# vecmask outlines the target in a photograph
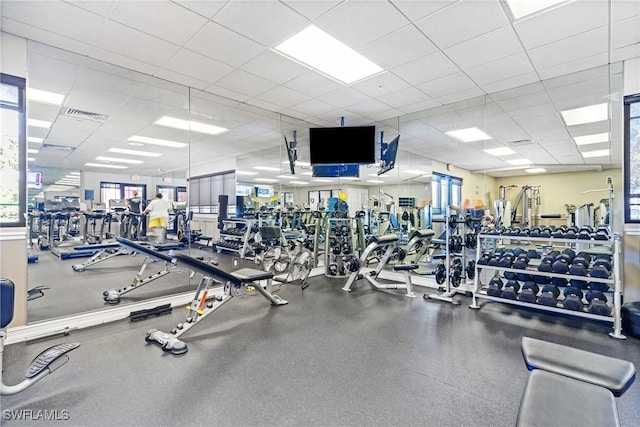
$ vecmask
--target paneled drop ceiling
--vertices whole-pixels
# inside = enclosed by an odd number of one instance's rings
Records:
[[[169,139],[182,138],[182,132],[152,125],[162,114],[185,112],[184,98],[172,82],[226,98],[230,106],[254,106],[302,120],[309,126],[338,126],[342,117],[347,125],[400,123],[401,150],[499,177],[522,173],[522,167],[507,160],[528,159],[531,167],[544,167],[551,171],[620,167],[622,158],[619,108],[622,95],[622,61],[640,57],[640,3],[636,0],[567,0],[517,20],[504,0],[325,0],[133,1],[127,0],[59,1],[3,0],[0,5],[2,31],[81,55],[86,61],[82,64],[41,54],[30,63],[30,86],[66,95],[61,108],[29,102],[29,118],[53,121],[50,130],[29,127],[29,135],[45,139],[45,144],[77,147],[72,153],[60,151],[37,160],[44,167],[82,168],[83,163],[104,155],[104,147],[122,144],[133,134]],[[348,86],[274,52],[273,47],[312,24],[366,56],[385,71]],[[235,157],[241,145],[243,153],[282,145],[280,128],[260,128],[251,115],[225,118],[234,134],[265,135],[258,144],[232,144],[232,132],[217,136],[205,156],[211,161]],[[567,127],[561,111],[610,102],[607,120]],[[463,144],[444,132],[471,127],[483,130],[491,138]],[[67,108],[84,109],[108,116],[104,122],[82,122],[61,114]],[[169,81],[164,88],[147,83],[140,75],[105,65],[102,61]],[[579,147],[573,137],[607,133],[607,141]],[[507,147],[516,153],[498,157],[486,153],[483,149]],[[166,149],[174,162],[186,161],[186,150]],[[144,162],[152,170],[166,168],[166,158]],[[581,153],[594,150],[610,150],[606,156],[586,158]],[[90,81],[81,78],[87,65],[95,70]]]

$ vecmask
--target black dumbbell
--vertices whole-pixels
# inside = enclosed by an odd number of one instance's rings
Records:
[[[525,282],[519,295],[517,300],[532,303],[536,303],[536,298],[539,291],[539,287],[535,282],[531,281]]]
[[[337,275],[339,270],[337,265],[335,264],[330,264],[329,267],[329,273],[331,276],[335,276]]]
[[[561,229],[557,229],[552,232],[551,237],[560,239],[565,238],[565,232]]]
[[[526,254],[529,259],[540,259],[541,257],[539,252],[535,249],[531,249],[527,250]]]
[[[587,277],[587,270],[582,264],[578,264],[574,263],[571,267],[568,272],[569,275],[578,276],[582,276]],[[582,289],[586,289],[589,282],[585,281],[576,279],[570,279],[571,286],[576,287]]]
[[[593,236],[595,240],[605,240],[603,241],[609,240],[609,233],[608,228],[604,227],[599,227]]]
[[[572,262],[572,266],[579,265],[586,269],[589,267],[589,261],[586,259],[580,256],[576,256],[573,260]]]
[[[557,307],[557,300],[560,293],[559,289],[553,285],[544,285],[540,297],[538,297],[537,302],[539,304],[552,307]]]
[[[467,278],[471,280],[474,279],[475,275],[475,272],[476,264],[474,260],[470,260],[467,265],[466,269]]]
[[[591,240],[591,232],[585,229],[583,229],[579,231],[577,235],[577,239],[584,240]]]
[[[496,276],[491,279],[488,285],[487,290],[487,295],[496,297],[500,297],[503,286],[503,282],[500,278]]]
[[[481,257],[477,260],[477,264],[480,265],[487,265],[491,257],[492,256],[488,253],[483,253]]]
[[[581,299],[583,298],[583,293],[581,289],[576,287],[569,286],[565,288],[563,293],[565,297],[572,295],[578,296],[580,300]]]
[[[569,248],[565,248],[561,253],[567,256],[568,258],[569,263],[571,263],[573,259],[574,259],[576,255],[575,251]]]
[[[552,230],[548,227],[544,227],[540,230],[539,237],[544,238],[550,238],[552,233]]]
[[[593,264],[593,267],[602,266],[608,270],[610,272],[612,269],[612,263],[606,258],[596,258],[596,259]]]
[[[572,230],[574,229],[570,229],[568,230],[567,230],[564,236],[565,239],[576,239],[577,237],[577,231]]]
[[[574,294],[569,294],[571,295],[566,296],[563,302],[563,307],[570,310],[575,311],[584,311],[584,304],[579,296]]]
[[[501,295],[502,298],[516,300],[518,292],[519,292],[520,286],[518,282],[514,280],[508,280],[503,289]]]
[[[606,267],[602,265],[594,266],[589,273],[590,277],[602,279],[609,279],[610,275],[610,271]],[[609,289],[609,285],[605,283],[593,282],[589,282],[589,287],[594,290],[597,290],[605,292]]]

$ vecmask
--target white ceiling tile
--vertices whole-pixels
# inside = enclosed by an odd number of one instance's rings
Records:
[[[534,15],[517,21],[513,24],[524,46],[530,49],[557,41],[607,25],[609,2],[605,1],[577,0],[563,4],[544,13]]]
[[[327,0],[319,1],[297,0],[282,0],[282,2],[310,20],[314,20],[316,19],[342,2],[344,0]]]
[[[252,40],[244,36],[222,26],[214,22],[209,22],[204,28],[185,44],[185,47],[201,54],[237,67],[241,66],[264,51],[264,47]]]
[[[95,40],[106,18],[67,3],[56,1],[35,2],[31,1],[3,1],[2,6],[2,16],[36,27],[44,29],[52,33],[90,44]]]
[[[632,46],[627,46],[623,48],[613,49],[611,55],[611,62],[618,62],[622,61],[629,60],[640,57],[640,43]]]
[[[114,64],[125,68],[134,69],[139,72],[147,73],[151,75],[159,69],[159,66],[143,62],[128,56],[124,56],[119,53],[97,47],[93,47],[90,54],[92,58],[98,59],[98,60]]]
[[[612,24],[611,29],[611,35],[612,39],[611,44],[612,48],[616,49],[640,43],[640,15]]]
[[[540,115],[523,117],[516,120],[520,127],[529,133],[533,133],[537,131],[555,129],[565,129],[563,121],[556,112],[552,112],[552,113]]]
[[[484,1],[460,1],[416,22],[417,27],[437,46],[443,50],[447,48],[490,32],[510,24],[498,0],[486,0]]]
[[[462,72],[458,72],[450,75],[417,85],[417,88],[431,97],[436,99],[450,94],[477,87],[474,82],[470,79]]]
[[[300,31],[309,25],[308,21],[290,8],[279,2],[271,1],[234,1],[227,4],[212,20],[269,48],[273,47],[279,42]]]
[[[392,72],[414,86],[420,83],[422,83],[460,71],[460,69],[448,58],[442,52],[438,52],[405,64],[401,65],[392,69]]]
[[[541,116],[546,115],[553,115],[557,113],[557,112],[552,103],[547,103],[535,105],[529,105],[526,103],[526,99],[523,100],[524,106],[523,108],[517,108],[515,104],[513,108],[509,109],[509,115],[517,121],[528,118]]]
[[[190,77],[195,78],[201,81],[206,81],[210,83],[214,83],[233,71],[233,67],[200,54],[185,49],[181,49],[162,66],[171,71],[186,75]]]
[[[225,88],[255,97],[268,90],[276,86],[276,84],[267,80],[241,70],[235,70],[216,82],[216,86]]]
[[[423,111],[431,108],[436,107],[441,105],[441,103],[435,100],[430,99],[428,100],[424,100],[413,104],[409,104],[401,107],[394,106],[405,113],[414,113],[419,111]]]
[[[531,72],[522,75],[504,79],[503,80],[481,85],[480,86],[486,93],[491,94],[509,89],[516,88],[536,82],[538,82],[540,79],[536,72]]]
[[[210,86],[205,89],[206,91],[211,93],[217,95],[230,98],[241,102],[245,102],[253,97],[251,95],[239,92],[240,91],[232,90],[215,84]]]
[[[407,25],[360,48],[359,51],[363,55],[385,69],[390,69],[436,52],[438,49],[422,34],[412,25]]]
[[[529,54],[534,66],[538,70],[552,67],[608,51],[608,31],[606,27],[603,27],[536,48],[529,50]]]
[[[436,12],[441,9],[454,3],[459,0],[431,0],[427,1],[405,0],[391,0],[391,3],[410,19],[414,21]]]
[[[376,97],[381,101],[395,108],[400,108],[421,102],[432,100],[426,94],[413,87],[407,87],[402,89]]]
[[[453,103],[462,100],[482,95],[484,94],[483,90],[477,87],[467,88],[467,89],[435,98],[436,100],[445,105]]]
[[[409,87],[409,84],[392,73],[384,72],[368,78],[358,83],[352,85],[353,88],[369,96],[377,98],[382,95]]]
[[[524,52],[518,39],[511,26],[507,26],[456,45],[445,50],[445,54],[449,56],[453,62],[462,68],[467,68],[476,66],[519,53]]]
[[[109,13],[114,4],[114,0],[64,0],[65,3],[69,3],[81,8],[106,17]]]
[[[467,69],[466,73],[474,82],[480,86],[533,72],[534,69],[525,53],[523,52],[496,60],[491,62]]]
[[[29,79],[28,86],[63,94],[68,94],[82,69],[80,64],[72,63],[55,58],[29,52]],[[30,48],[35,44],[30,43]]]
[[[171,2],[163,1],[117,1],[108,18],[175,44],[182,45],[207,23],[207,19],[191,11]]]
[[[517,100],[522,97],[528,96],[532,94],[544,93],[546,87],[540,82],[537,82],[529,84],[520,87],[507,89],[491,94],[492,99],[497,102],[509,102],[509,100]]]
[[[357,50],[363,46],[410,23],[401,13],[388,2],[374,1],[364,3],[360,1],[346,1],[341,4],[319,18],[315,22],[318,26],[350,47]]]
[[[174,54],[178,51],[179,47],[163,40],[112,21],[107,21],[105,24],[94,46],[119,53],[121,55],[154,65],[162,65]]]
[[[318,97],[319,99],[331,104],[335,105],[339,107],[347,107],[351,105],[360,103],[369,99],[371,99],[368,96],[352,88],[348,87],[343,87],[339,89],[319,96]]]
[[[344,87],[344,85],[326,77],[326,76],[310,70],[298,77],[285,83],[283,85],[313,97],[321,96],[322,95]]]
[[[28,117],[30,118],[52,122],[54,122],[59,113],[61,107],[53,105],[40,103],[36,102],[28,101],[27,104]],[[33,87],[40,88],[37,86],[30,86]]]
[[[62,36],[9,18],[3,17],[0,21],[2,31],[8,33],[16,35],[27,39],[50,44],[54,46],[69,50],[84,55],[88,54],[91,49],[91,45],[68,37]]]
[[[179,84],[194,88],[203,90],[212,84],[210,82],[206,82],[192,77],[182,74],[166,69],[160,69],[153,75],[159,78],[168,80]]]
[[[316,115],[322,115],[336,110],[336,106],[317,99],[310,99],[295,105],[291,106],[291,110],[302,113],[307,116],[312,117]],[[297,118],[297,115],[293,116]]]
[[[173,2],[191,10],[209,19],[213,17],[217,12],[223,8],[228,1],[226,0],[170,0]]]
[[[265,50],[264,52],[245,64],[240,69],[262,77],[274,82],[278,84],[282,84],[288,81],[305,74],[309,69],[281,55],[269,50]]]
[[[289,88],[282,86],[278,86],[266,91],[256,98],[273,103],[282,107],[290,107],[300,103],[309,99],[308,96]]]
[[[538,70],[541,79],[545,80],[555,78],[555,77],[568,75],[577,72],[586,68],[594,68],[608,63],[608,52],[602,52],[602,53],[587,57],[577,58],[572,61],[553,66],[547,68],[543,68]]]
[[[615,22],[626,19],[630,17],[640,15],[640,2],[632,0],[611,0],[611,21]]]

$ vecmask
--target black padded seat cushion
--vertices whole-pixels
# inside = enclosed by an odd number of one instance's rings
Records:
[[[132,249],[137,252],[145,254],[168,262],[172,262],[174,258],[159,252],[147,246],[142,245],[128,239],[117,237],[116,239],[119,244],[125,247]]]
[[[603,387],[611,391],[616,396],[621,396],[633,382],[635,378],[636,371],[633,363],[624,360],[589,352],[558,344],[548,342],[527,337],[523,337],[521,346],[523,355],[528,369],[532,370],[537,369],[552,372]]]
[[[516,425],[520,427],[530,426],[551,427],[591,427],[620,426],[614,395],[605,388],[542,370],[535,370],[530,373],[521,401]]]
[[[397,235],[395,234],[384,234],[386,235],[373,236],[371,240],[379,244],[383,244],[397,242],[399,239]]]
[[[232,275],[240,279],[244,282],[250,282],[269,279],[273,278],[273,274],[269,272],[266,272],[262,270],[253,269],[249,268],[244,268],[231,272]]]
[[[435,232],[431,229],[420,229],[414,231],[412,236],[424,238],[431,237],[435,235]]]
[[[416,264],[405,264],[401,265],[394,265],[393,268],[396,271],[407,271],[417,269],[419,266]]]
[[[101,244],[85,245],[75,246],[72,248],[76,251],[89,251],[93,250],[110,249],[114,249],[119,247],[120,245],[119,244],[114,242],[115,243],[105,243]]]

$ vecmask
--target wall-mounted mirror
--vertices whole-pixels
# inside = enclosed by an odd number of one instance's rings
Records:
[[[72,265],[86,265],[102,244],[111,244],[120,233],[123,221],[120,211],[137,190],[144,203],[160,191],[169,202],[186,201],[186,181],[189,157],[188,131],[169,127],[159,120],[188,115],[189,98],[188,88],[156,78],[35,42],[28,41],[28,136],[30,189],[29,202],[32,211],[29,255],[38,259],[28,265],[28,288],[45,287],[43,296],[38,293],[28,303],[28,321],[32,322],[105,308],[102,291],[132,285],[144,259],[125,253],[81,271],[73,271]],[[122,299],[123,304],[180,292],[190,288],[188,276],[171,272],[172,280],[160,280]],[[129,282],[123,281],[122,269],[129,271]],[[168,232],[175,231],[170,223]],[[153,274],[151,265],[146,273]]]

